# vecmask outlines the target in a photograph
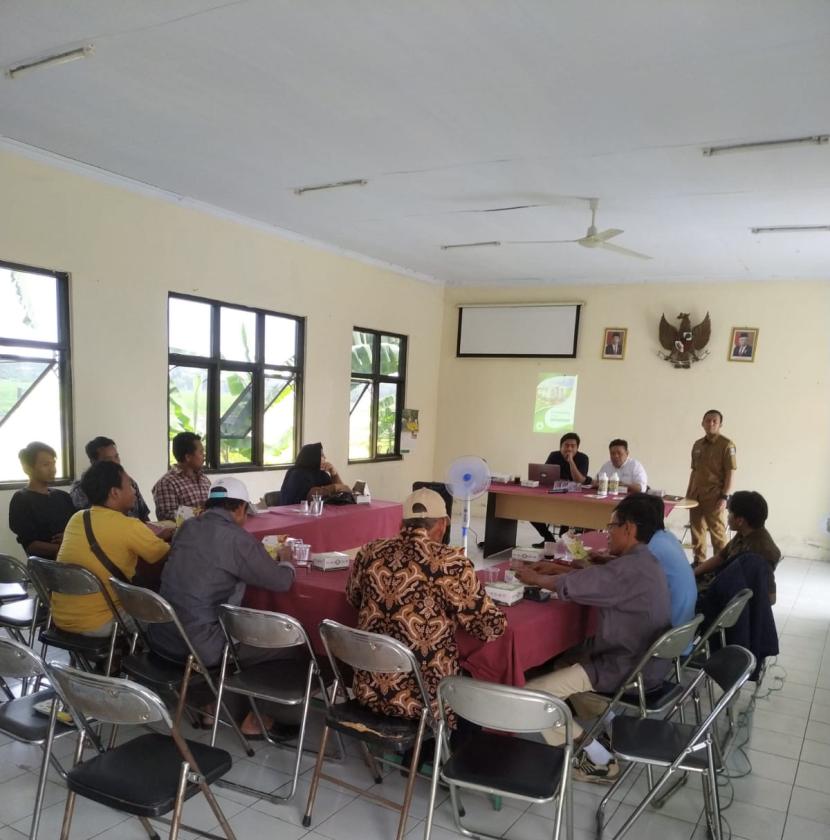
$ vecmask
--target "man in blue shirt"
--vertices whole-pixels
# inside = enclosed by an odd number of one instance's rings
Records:
[[[680,541],[670,532],[665,529],[663,501],[660,497],[646,494],[634,494],[626,498],[646,498],[653,510],[654,522],[657,529],[649,541],[648,548],[659,562],[665,574],[669,589],[671,604],[671,618],[672,626],[678,626],[690,622],[694,616],[697,596],[697,589],[694,573]]]

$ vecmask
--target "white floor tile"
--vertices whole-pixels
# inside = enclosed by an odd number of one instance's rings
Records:
[[[0,823],[14,825],[21,819],[30,818],[33,811],[37,785],[37,777],[31,773],[24,773],[0,785]],[[44,808],[62,801],[65,796],[65,787],[47,781],[44,797]]]
[[[785,813],[764,808],[742,802],[736,801],[723,813],[731,827],[733,835],[751,840],[780,840],[783,830],[786,817]]]
[[[805,740],[801,752],[801,761],[830,768],[830,745],[810,740]]]
[[[823,723],[830,724],[830,705],[823,705],[816,702],[813,702],[809,715],[810,720],[818,721]]]
[[[370,788],[370,792],[376,795],[382,796],[396,802],[402,802],[404,796],[407,780],[398,773],[394,772],[384,778],[383,783]],[[430,784],[426,779],[417,777],[410,808],[411,816],[421,819],[425,818],[428,808]],[[436,810],[448,798],[448,792],[439,786],[436,796]],[[509,799],[505,799],[505,803],[512,804]],[[525,805],[517,806],[524,809]]]
[[[794,759],[799,757],[802,742],[801,738],[794,738],[785,734],[770,731],[758,726],[757,720],[752,729],[749,744],[756,751]]]
[[[777,756],[752,749],[746,749],[745,754],[751,764],[753,776],[785,783],[792,787],[798,767],[798,760]],[[747,768],[744,760],[734,753],[728,763],[730,767],[743,771]]]
[[[827,767],[811,764],[803,760],[799,764],[795,783],[797,786],[825,793],[830,795],[830,771]]]
[[[229,818],[231,827],[238,838],[276,837],[280,840],[297,840],[307,834],[307,829],[277,820],[271,816],[249,807]],[[221,835],[221,829],[217,826],[212,832]]]
[[[492,801],[488,798],[470,793],[461,793],[461,799],[467,815],[463,819],[464,825],[473,830],[478,829],[485,830],[489,833],[500,835],[507,831],[518,819],[524,811],[524,807],[517,808],[508,800],[504,801],[499,812],[494,809]],[[436,810],[434,822],[448,829],[454,829],[454,822],[449,798]]]
[[[777,692],[766,697],[757,700],[756,711],[763,711],[797,718],[806,719],[810,717],[811,705],[811,700],[800,700],[788,695],[782,695]]]
[[[786,812],[788,808],[792,784],[768,779],[755,774],[751,774],[743,778],[731,780],[735,801],[756,805],[778,811]],[[722,792],[720,797],[724,800],[726,795]]]
[[[830,840],[830,825],[818,823],[812,821],[792,814],[787,817],[783,840]]]
[[[29,834],[23,834],[8,826],[0,827],[0,840],[26,840]]]
[[[400,818],[400,813],[362,799],[355,799],[326,821],[315,826],[314,831],[333,840],[354,840],[359,837],[363,840],[386,840],[395,836]],[[420,821],[410,817],[407,821],[406,833],[411,831]]]
[[[830,824],[830,798],[824,793],[796,786],[793,790],[788,814],[805,818],[816,822]]]
[[[807,724],[806,719],[791,716],[777,712],[763,711],[757,707],[754,716],[754,726],[774,732],[780,733],[792,738],[803,739]]]
[[[90,838],[106,830],[123,822],[128,816],[91,801],[78,798],[71,826],[70,836],[75,840]],[[39,836],[45,838],[55,838],[59,836],[64,813],[64,803],[60,802],[44,809],[41,816]],[[28,817],[15,823],[12,827],[28,833],[30,821]]]
[[[805,733],[805,739],[815,741],[830,745],[830,724],[825,723],[818,721],[812,720],[808,722]]]
[[[253,762],[248,759],[236,759],[230,771],[222,779],[242,784],[262,793],[271,793],[289,782],[291,778],[287,773],[283,773]],[[260,796],[254,793],[250,794],[235,790],[218,783],[216,787],[220,795],[247,807],[259,800]]]
[[[293,799],[279,804],[263,799],[254,804],[254,808],[281,820],[296,825],[300,826],[305,812],[310,786],[310,778],[300,780]],[[316,828],[356,798],[350,791],[332,786],[325,786],[321,784],[318,789],[312,814],[312,828]]]
[[[651,811],[646,811],[637,820],[627,836],[639,840],[690,840],[695,830],[695,824],[676,819]],[[621,828],[624,822],[634,810],[634,806],[623,804],[609,823],[604,835],[610,837]]]

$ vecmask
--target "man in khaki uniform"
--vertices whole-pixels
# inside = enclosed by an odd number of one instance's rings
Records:
[[[691,473],[686,497],[698,501],[698,506],[690,510],[690,525],[695,567],[707,558],[706,533],[709,532],[712,544],[713,554],[718,554],[725,548],[727,541],[723,515],[732,485],[733,473],[736,468],[736,451],[734,443],[719,433],[724,416],[717,410],[710,410],[705,413],[701,424],[706,435],[694,443],[691,456]]]

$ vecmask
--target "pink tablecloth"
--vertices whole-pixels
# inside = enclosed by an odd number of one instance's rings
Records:
[[[457,636],[462,666],[478,679],[516,686],[524,686],[524,672],[584,640],[588,634],[591,610],[574,604],[551,600],[543,603],[524,601],[504,609],[509,622],[504,636],[486,644],[462,631]],[[324,652],[316,629],[325,617],[354,627],[358,615],[345,598],[346,570],[325,572],[300,570],[291,591],[280,593],[248,587],[244,602],[246,606],[290,614],[299,619],[309,634],[318,653]]]
[[[366,505],[325,506],[322,516],[308,516],[294,512],[297,506],[272,507],[258,516],[248,518],[245,529],[258,538],[268,535],[283,534],[298,538],[311,545],[313,553],[347,549],[362,545],[372,540],[394,536],[399,532],[402,520],[402,505],[396,502],[374,501]]]

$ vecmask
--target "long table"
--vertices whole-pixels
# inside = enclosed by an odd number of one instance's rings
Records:
[[[579,605],[553,600],[541,603],[524,600],[515,605],[504,608],[508,623],[504,636],[486,643],[460,630],[457,635],[461,665],[478,679],[518,686],[524,685],[524,672],[583,641],[588,634],[591,623],[591,609]],[[325,617],[350,626],[357,625],[357,613],[344,596],[348,573],[345,569],[325,572],[314,569],[307,572],[299,568],[292,590],[280,593],[248,586],[243,604],[254,608],[287,613],[300,620],[309,635],[316,652],[322,654],[324,650],[316,628]]]
[[[598,498],[595,492],[558,493],[553,495],[545,487],[529,488],[518,485],[492,483],[489,489],[485,524],[484,549],[485,558],[516,545],[517,521],[532,521],[561,524],[596,530],[605,529],[613,509],[624,496],[613,496]],[[666,517],[676,507],[688,508],[696,506],[697,502],[688,499],[664,500],[664,509]]]
[[[395,502],[374,500],[369,504],[334,506],[325,505],[322,516],[310,516],[298,512],[297,506],[286,506],[272,507],[258,515],[247,518],[245,529],[259,539],[266,535],[285,534],[300,539],[309,544],[313,553],[346,549],[364,544],[375,539],[393,537],[400,531],[402,519],[402,504]]]

